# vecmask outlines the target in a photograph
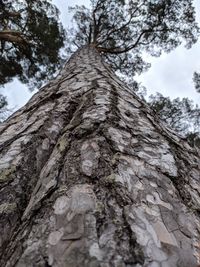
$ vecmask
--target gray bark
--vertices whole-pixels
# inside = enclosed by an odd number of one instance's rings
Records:
[[[34,267],[39,266],[68,267],[139,267],[143,266],[154,267],[187,267],[198,266],[199,261],[200,201],[200,189],[199,185],[200,173],[199,151],[190,147],[187,143],[159,121],[146,104],[135,95],[132,90],[126,87],[102,61],[97,51],[91,47],[84,47],[73,55],[57,78],[41,89],[26,105],[0,126],[0,240],[0,266]]]

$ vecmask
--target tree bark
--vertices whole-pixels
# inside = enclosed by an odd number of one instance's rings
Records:
[[[45,86],[21,109],[0,126],[0,145],[1,149],[0,160],[0,266],[33,267],[37,266],[70,267],[173,267],[177,266],[186,267],[199,266],[200,196],[200,189],[199,185],[200,173],[199,151],[190,147],[186,142],[161,123],[147,105],[122,83],[102,60],[95,48],[89,46],[81,49],[72,56],[56,79]]]

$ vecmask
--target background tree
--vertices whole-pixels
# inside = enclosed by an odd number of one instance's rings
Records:
[[[198,92],[200,92],[200,73],[196,72],[194,72],[193,79],[194,84],[195,88],[197,91]]]
[[[36,85],[39,86],[48,78],[48,80],[59,67],[61,58],[59,52],[60,48],[63,47],[65,35],[62,25],[58,22],[58,9],[52,4],[45,0],[26,0],[24,1],[0,0],[0,59],[1,63],[0,68],[0,86],[10,81],[16,76],[21,82],[26,83],[31,87]]]
[[[131,0],[127,1],[121,0],[113,0],[109,1],[105,0],[92,0],[91,10],[81,5],[70,9],[74,14],[73,18],[75,22],[74,26],[68,34],[69,46],[67,51],[72,52],[79,47],[88,44],[93,44],[104,57],[112,66],[113,70],[117,70],[126,75],[132,76],[137,72],[139,73],[147,68],[149,65],[144,62],[143,57],[145,52],[158,57],[162,51],[169,52],[184,41],[187,48],[190,48],[192,44],[196,42],[199,34],[199,28],[195,20],[195,12],[192,0],[179,0],[175,1],[167,0],[156,1],[146,0]]]
[[[191,145],[199,145],[200,135],[200,109],[198,105],[194,105],[193,101],[186,98],[181,99],[177,98],[171,100],[170,97],[164,97],[162,94],[158,93],[155,95],[151,95],[148,100],[148,103],[150,106],[163,122],[164,122],[178,133],[187,138],[187,139]]]
[[[8,103],[5,96],[4,96],[0,94],[0,122],[2,122],[7,118],[9,113],[10,113],[7,107]]]
[[[160,118],[163,121],[170,126],[176,131],[184,135],[191,131],[196,132],[196,131],[200,131],[200,109],[198,105],[194,105],[193,101],[188,99],[189,98],[184,98],[181,100],[180,98],[176,98],[172,100],[168,97],[164,97],[162,94],[158,93],[155,95],[151,95],[148,100],[148,103],[150,106],[156,113]]]

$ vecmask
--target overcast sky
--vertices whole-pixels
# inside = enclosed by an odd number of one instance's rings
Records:
[[[137,77],[137,80],[141,82],[147,89],[148,94],[159,92],[166,96],[170,96],[171,98],[180,97],[188,97],[193,100],[200,105],[200,94],[195,91],[192,81],[193,72],[200,70],[200,40],[198,43],[193,46],[192,49],[188,50],[183,47],[179,47],[175,50],[168,54],[163,54],[158,58],[147,57],[147,61],[151,63],[152,65],[148,71]],[[31,93],[27,88],[16,80],[13,83],[7,84],[4,88],[0,88],[0,93],[6,95],[9,103],[9,106],[15,110],[23,106],[36,91]],[[69,25],[70,21],[70,16],[67,11],[68,7],[76,4],[80,4],[89,5],[90,0],[53,0],[52,2],[57,5],[61,12],[60,18],[62,22],[65,26]],[[200,6],[199,4],[200,0],[194,0],[195,4],[197,13],[197,18],[200,23]]]

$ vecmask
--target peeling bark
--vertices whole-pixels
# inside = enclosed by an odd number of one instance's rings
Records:
[[[171,130],[167,128],[157,119],[148,106],[137,97],[130,89],[126,87],[104,63],[95,48],[85,47],[75,53],[67,63],[57,78],[44,87],[21,109],[0,126],[0,256],[0,266],[12,266],[23,267],[28,266],[79,267],[147,267],[194,267],[199,264],[200,198],[200,189],[199,184],[200,172],[199,151],[192,148]]]

